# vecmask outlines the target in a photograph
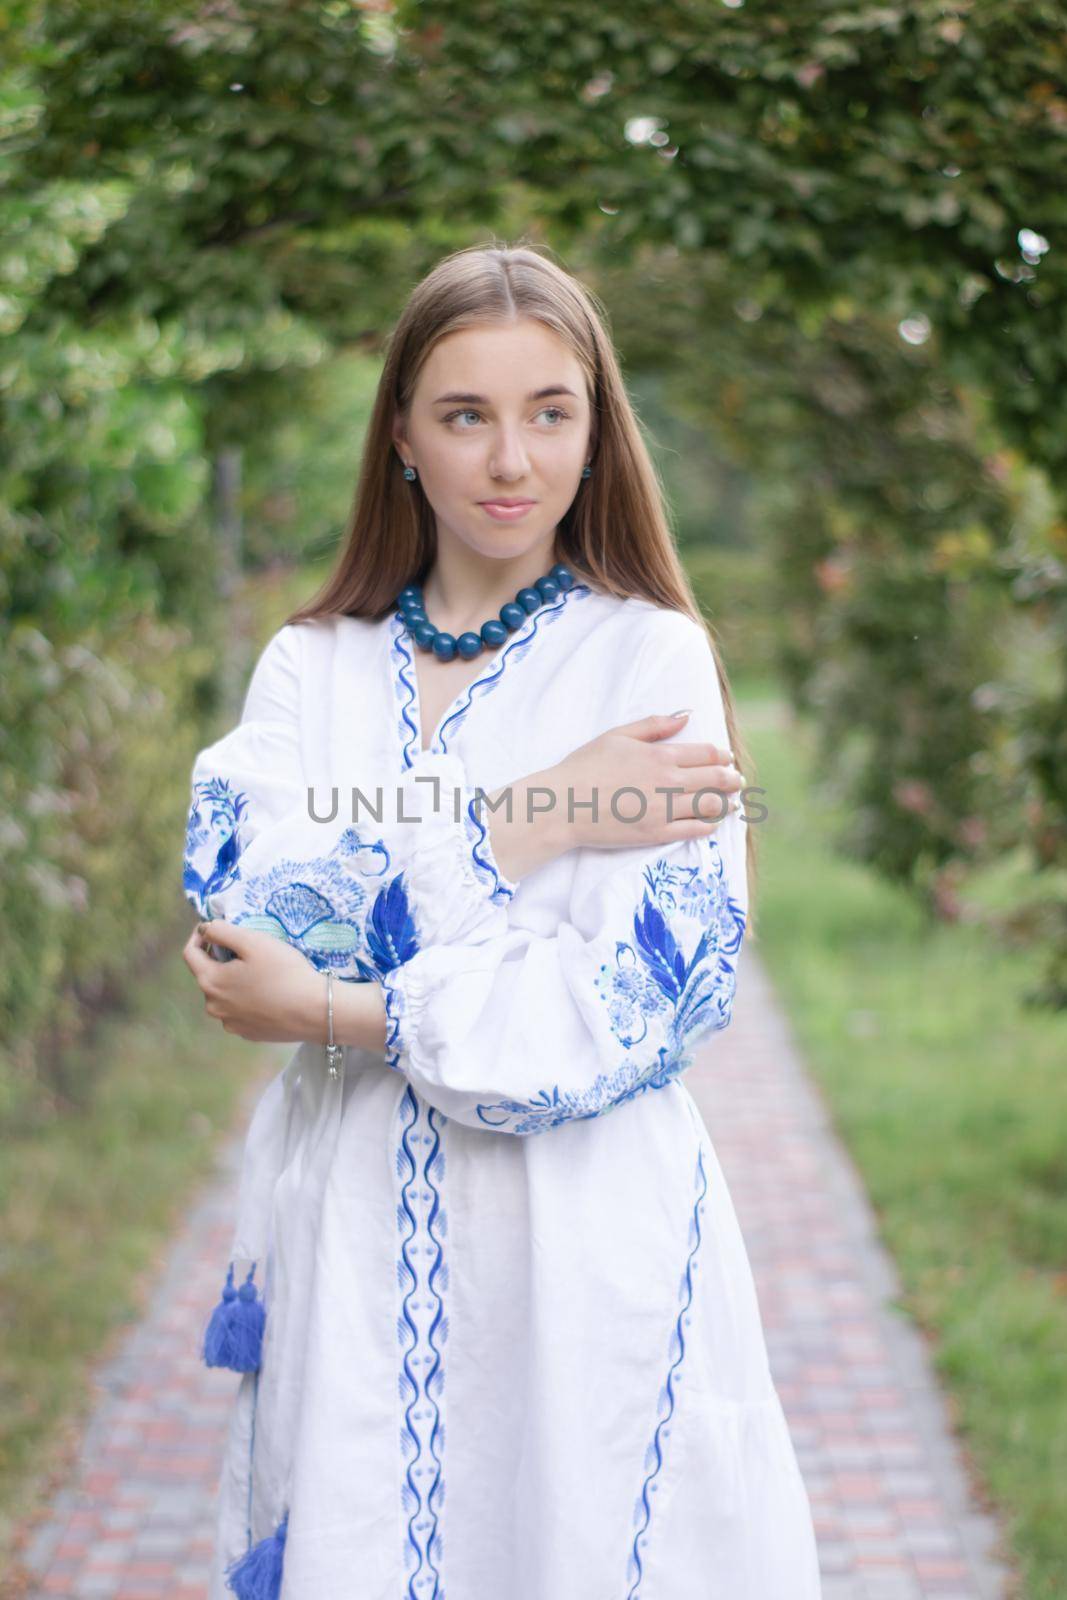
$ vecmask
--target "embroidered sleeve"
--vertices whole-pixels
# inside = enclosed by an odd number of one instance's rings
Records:
[[[236,728],[199,753],[194,763],[183,860],[183,891],[201,917],[225,916],[224,895],[243,878],[243,859],[251,842],[274,822],[297,809],[302,802],[303,784],[299,745],[299,638],[297,629],[287,625],[272,638],[258,660],[246,694],[241,720]]]
[[[317,968],[357,981],[378,981],[421,948],[441,940],[475,941],[507,925],[506,907],[517,887],[500,872],[463,763],[453,754],[421,752],[395,782],[381,782],[379,816],[353,824],[343,796],[328,820],[310,807],[300,747],[298,630],[287,626],[270,642],[256,666],[238,727],[199,754],[194,765],[183,867],[184,894],[203,918],[221,918],[262,931],[294,945]]]
[[[570,1120],[603,1115],[626,1101],[669,1084],[690,1064],[695,1045],[730,1022],[747,912],[744,817],[731,813],[711,835],[658,849],[582,850],[565,916],[552,934],[536,933],[511,923],[497,932],[483,927],[478,940],[449,939],[421,948],[386,975],[387,1062],[444,1114],[471,1126],[519,1135],[536,1134]],[[686,703],[694,712],[676,738],[681,742],[727,743],[725,713],[715,667],[702,629],[677,613],[651,628],[636,678],[621,722]],[[708,797],[711,816],[718,810],[714,795]]]

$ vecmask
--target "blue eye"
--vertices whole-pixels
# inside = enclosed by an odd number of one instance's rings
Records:
[[[448,424],[461,417],[473,416],[480,417],[481,413],[469,408],[465,408],[448,414],[443,420]],[[565,419],[570,415],[563,408],[556,406],[543,407],[539,415],[549,412],[556,413],[561,419]],[[459,431],[471,431],[464,428]],[[553,427],[559,427],[557,422]]]

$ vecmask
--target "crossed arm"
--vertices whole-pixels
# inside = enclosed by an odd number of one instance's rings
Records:
[[[184,947],[183,957],[204,995],[206,1012],[228,1031],[255,1042],[327,1042],[326,980],[296,949],[264,933],[217,919],[198,924]],[[516,880],[568,850],[578,842],[573,829],[556,810],[535,812],[527,803],[530,790],[558,783],[558,775],[546,770],[513,783],[511,811],[494,812],[487,820],[494,857],[507,876]],[[334,1042],[385,1054],[387,1021],[383,992],[380,984],[339,982],[334,985]],[[219,962],[208,953],[210,943],[231,950],[237,959]],[[489,798],[494,803],[503,791],[495,791]]]
[[[485,814],[482,847],[512,884],[564,852],[588,845],[576,883],[602,885],[574,926],[565,918],[556,941],[507,927],[499,893],[465,887],[418,873],[377,892],[371,951],[378,981],[334,983],[334,1042],[383,1054],[391,1066],[418,1044],[423,1065],[442,1012],[456,1002],[448,1037],[458,1039],[518,984],[525,986],[511,1007],[520,1015],[529,998],[524,989],[539,974],[540,994],[557,992],[555,1026],[572,1029],[559,1043],[565,1054],[580,1047],[589,994],[619,960],[638,964],[615,973],[602,1017],[585,1019],[600,1031],[609,1018],[616,1035],[600,1042],[606,1056],[620,1040],[632,1059],[638,1036],[629,1012],[639,1001],[648,1052],[653,1029],[665,1030],[668,1018],[679,1037],[706,1016],[725,1017],[724,995],[708,993],[712,968],[729,977],[738,916],[723,884],[713,882],[720,855],[710,839],[722,812],[695,796],[732,794],[744,781],[726,761],[723,712],[705,648],[693,633],[644,691],[645,706],[684,684],[700,707],[692,729],[701,743],[672,741],[684,723],[656,713],[600,735],[552,768],[512,783],[513,806]],[[182,954],[203,993],[207,1013],[231,1033],[259,1042],[325,1042],[328,1033],[326,976],[292,943],[262,930],[262,915],[233,921],[222,915],[198,924]],[[609,795],[624,788],[650,797],[647,820],[637,828],[586,812],[589,794]],[[429,951],[452,912],[470,914],[473,945]],[[580,822],[568,821],[569,806],[529,809],[526,794],[531,788],[575,795]],[[736,848],[728,851],[733,891],[743,897],[743,875]],[[282,720],[272,705],[262,723],[264,737],[281,738]],[[713,940],[721,955],[708,960],[709,918],[721,918]],[[238,959],[217,962],[209,953],[209,945],[225,947]],[[691,970],[683,944],[701,938]],[[621,958],[617,934],[638,942]],[[198,892],[195,901],[203,915],[213,897]],[[554,967],[566,943],[566,969]],[[538,1001],[538,1027],[547,1026]]]
[[[327,1042],[326,980],[299,951],[267,934],[218,919],[198,924],[184,947],[183,957],[203,993],[207,1015],[219,1021],[225,1031],[256,1042]],[[386,1014],[381,986],[370,983],[337,983],[334,987],[334,1038],[336,1042],[385,1054]],[[207,944],[220,945],[234,952],[235,961],[218,961],[208,953]]]

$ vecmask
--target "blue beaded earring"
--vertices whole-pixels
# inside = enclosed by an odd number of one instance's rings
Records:
[[[581,477],[584,479],[588,479],[591,475],[591,466],[588,464],[582,469]]]
[[[406,480],[413,481],[416,479],[417,475],[416,469],[410,465],[406,465],[403,470],[403,475]]]

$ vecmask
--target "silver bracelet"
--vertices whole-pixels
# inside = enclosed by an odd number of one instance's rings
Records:
[[[333,1005],[333,981],[334,975],[332,969],[327,969],[326,975],[327,985],[327,1012],[328,1038],[325,1048],[328,1071],[331,1079],[337,1079],[343,1064],[343,1047],[334,1042]]]

